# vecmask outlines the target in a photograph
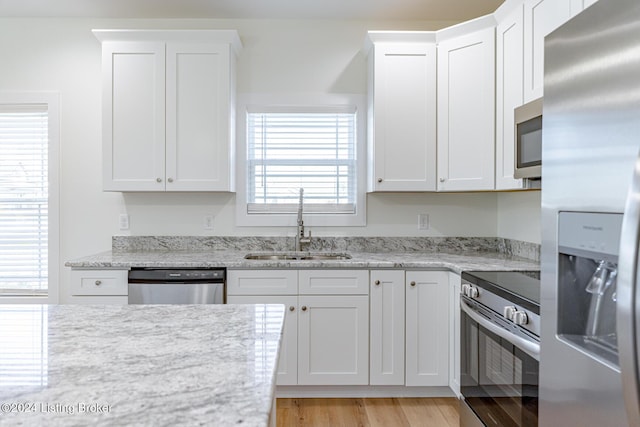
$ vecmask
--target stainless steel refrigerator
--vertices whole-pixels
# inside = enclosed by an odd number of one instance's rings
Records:
[[[640,214],[640,0],[600,0],[546,37],[543,114],[542,198],[541,314],[542,329],[541,337],[539,422],[541,426],[640,426],[638,358],[640,341],[640,301],[638,259]]]

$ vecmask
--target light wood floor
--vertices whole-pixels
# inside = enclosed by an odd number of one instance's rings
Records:
[[[406,426],[435,427],[459,427],[458,402],[453,398],[334,398],[330,399],[310,398],[277,398],[277,427],[299,426],[346,427],[402,427]]]

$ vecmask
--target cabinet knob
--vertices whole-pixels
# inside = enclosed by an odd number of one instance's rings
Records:
[[[438,180],[441,182],[445,182],[445,178],[442,178],[442,177]]]
[[[102,284],[101,280],[96,280],[95,283],[96,286],[100,286]]]
[[[384,180],[382,178],[378,178],[377,181],[379,183],[380,183]]]
[[[410,286],[415,287],[416,286],[416,282],[415,281],[411,281],[413,282],[410,282]]]
[[[289,311],[293,312],[295,309],[295,307],[294,306],[290,306],[289,309]]]
[[[378,280],[377,279],[374,283],[376,284],[374,285],[380,285],[381,282]]]
[[[157,178],[156,181],[157,183],[161,183],[162,181],[162,179],[161,178]]]
[[[307,306],[302,306],[301,310],[302,308],[302,311],[307,311]]]
[[[171,178],[168,178],[168,182],[171,183],[173,182],[173,178],[169,177]]]

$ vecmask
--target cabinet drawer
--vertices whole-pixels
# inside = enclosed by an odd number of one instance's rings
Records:
[[[96,295],[105,296],[126,296],[128,293],[128,270],[71,270],[71,289],[72,295],[79,296],[92,296]]]
[[[341,295],[347,294],[354,295],[368,295],[369,291],[369,270],[299,270],[299,294],[316,295],[336,294]]]
[[[295,270],[229,270],[227,273],[227,295],[296,295],[298,292],[298,272]]]

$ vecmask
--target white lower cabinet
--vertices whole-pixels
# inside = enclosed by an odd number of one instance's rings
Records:
[[[369,337],[368,270],[229,270],[227,277],[227,302],[231,304],[250,303],[281,303],[286,305],[286,315],[277,379],[277,385],[368,385],[369,367]],[[345,294],[345,289],[349,289],[350,294]]]
[[[449,334],[457,331],[459,323],[455,316],[459,310],[450,308],[460,289],[460,276],[443,271],[364,270],[228,270],[227,303],[280,303],[286,305],[286,316],[278,370],[277,385],[299,385],[444,386],[454,384],[457,371],[450,367],[458,350],[455,343],[451,343]],[[286,288],[289,295],[272,294],[284,292]]]
[[[103,270],[81,269],[71,269],[71,296],[128,296],[128,270]]]
[[[447,386],[449,382],[449,283],[448,272],[440,271],[407,271],[405,279],[406,285],[406,346],[405,385],[410,386]]]
[[[461,276],[450,271],[449,276],[449,291],[450,295],[449,304],[451,311],[449,318],[450,320],[450,343],[449,347],[450,353],[449,386],[456,396],[460,396],[460,308]]]
[[[404,385],[405,381],[405,288],[404,281],[406,273],[402,270],[371,270],[370,276],[370,385]]]
[[[371,316],[370,329],[370,385],[441,386],[447,386],[449,382],[449,273],[442,271],[371,270],[370,303]]]
[[[369,314],[368,299],[367,295],[323,296],[300,295],[298,301],[300,309],[298,313],[298,385],[368,385],[368,333]]]

